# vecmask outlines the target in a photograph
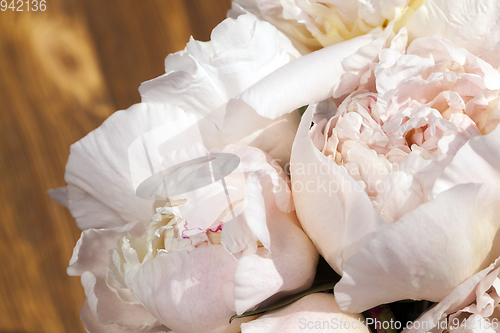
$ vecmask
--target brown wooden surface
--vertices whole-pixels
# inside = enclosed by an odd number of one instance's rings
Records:
[[[115,110],[123,109],[141,100],[137,90],[141,82],[164,74],[163,60],[167,54],[183,49],[190,35],[200,40],[208,40],[213,27],[225,17],[231,0],[47,0],[46,12],[0,12],[0,257],[0,332],[84,332],[78,313],[85,297],[78,277],[66,276],[66,268],[80,233],[68,211],[52,202],[44,191],[64,185],[64,169],[69,152],[69,146],[97,126]]]

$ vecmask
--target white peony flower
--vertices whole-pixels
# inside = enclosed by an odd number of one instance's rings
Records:
[[[344,311],[360,312],[377,305],[403,299],[440,301],[459,284],[488,265],[500,254],[495,238],[500,227],[499,158],[499,100],[500,79],[498,53],[488,50],[482,59],[440,37],[417,38],[407,49],[407,29],[403,29],[394,38],[387,31],[370,34],[328,47],[305,56],[277,70],[237,97],[250,105],[260,114],[270,118],[277,117],[298,106],[321,101],[330,96],[330,100],[309,108],[303,117],[293,146],[291,164],[292,188],[298,216],[304,229],[326,260],[343,277],[335,289],[337,302]],[[288,86],[291,93],[287,98],[270,87]]]
[[[58,199],[63,198],[66,190],[68,206],[83,231],[68,269],[70,275],[81,275],[87,298],[81,313],[86,328],[91,332],[120,332],[126,330],[157,332],[172,329],[176,332],[238,332],[240,320],[229,326],[229,317],[260,304],[307,288],[312,281],[318,254],[301,229],[294,212],[286,176],[277,162],[258,148],[227,145],[232,144],[255,146],[267,152],[283,164],[287,163],[299,118],[298,112],[273,120],[260,116],[240,101],[228,101],[266,75],[299,55],[287,39],[272,26],[249,14],[223,21],[212,33],[212,41],[204,43],[191,40],[185,50],[167,57],[165,75],[145,83],[140,88],[143,102],[123,111],[116,112],[97,129],[72,146],[66,172],[67,188],[51,193]]]

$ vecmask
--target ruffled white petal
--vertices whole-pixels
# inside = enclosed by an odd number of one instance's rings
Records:
[[[227,19],[222,22],[212,31],[210,42],[200,42],[193,39],[188,43],[185,50],[168,56],[165,62],[166,74],[158,78],[142,83],[140,90],[143,102],[151,102],[166,103],[177,105],[185,111],[207,114],[220,107],[230,99],[240,93],[271,72],[292,60],[300,55],[293,47],[288,39],[282,37],[280,32],[267,22],[261,21],[251,14],[240,15],[237,19]]]
[[[196,117],[187,115],[177,107],[165,104],[136,104],[127,110],[116,112],[98,128],[73,145],[66,169],[65,179],[67,183],[69,207],[81,229],[93,228],[114,227],[131,222],[148,221],[153,213],[152,201],[142,199],[137,196],[135,191],[140,182],[159,171],[164,158],[172,145],[172,141],[168,141],[182,136],[183,131],[196,124]],[[155,130],[164,126],[170,128],[169,124],[177,126],[177,130],[158,138]]]
[[[81,313],[86,313],[87,320],[97,326],[104,325],[109,325],[117,329],[146,330],[160,325],[157,320],[145,308],[136,302],[135,304],[126,303],[119,298],[116,292],[109,287],[107,283],[107,276],[109,260],[109,250],[113,248],[116,244],[117,238],[129,232],[133,232],[133,225],[127,225],[121,228],[102,230],[90,229],[83,232],[81,237],[76,246],[68,270],[68,275],[80,275],[82,284],[84,286],[87,300]],[[89,311],[95,318],[90,318]]]
[[[450,40],[458,46],[465,48],[478,56],[482,53],[496,45],[500,38],[500,3],[495,0],[467,1],[427,0],[422,6],[418,8],[407,25],[409,33],[410,40],[425,36],[440,35]]]
[[[345,73],[351,74],[360,73],[362,68],[367,68],[385,44],[389,35],[388,29],[385,33],[379,31],[324,48],[295,60],[273,72],[237,97],[253,108],[258,114],[271,119],[275,119],[300,107],[311,103],[325,100],[341,88],[347,90],[342,84],[341,79]],[[351,79],[348,86],[355,88],[357,84]]]

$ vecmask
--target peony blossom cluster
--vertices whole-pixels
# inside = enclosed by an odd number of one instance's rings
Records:
[[[209,42],[190,41],[184,50],[166,57],[166,74],[140,85],[142,102],[112,115],[102,125],[72,146],[66,170],[66,187],[49,192],[55,200],[67,204],[83,233],[75,248],[67,274],[80,276],[87,297],[80,315],[87,332],[315,332],[342,329],[359,332],[370,331],[362,313],[369,311],[378,320],[383,304],[425,300],[436,304],[419,312],[404,332],[499,331],[500,307],[500,23],[500,7],[496,1],[449,1],[329,0],[235,0],[229,17],[215,28]],[[323,258],[330,270],[326,272],[321,268]]]

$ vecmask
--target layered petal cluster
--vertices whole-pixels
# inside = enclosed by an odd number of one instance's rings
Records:
[[[449,39],[460,47],[465,47],[474,53],[479,54],[494,47],[500,39],[500,22],[498,18],[500,7],[496,0],[478,1],[412,0],[252,0],[234,0],[232,9],[228,14],[233,17],[242,12],[251,12],[276,26],[287,35],[304,54],[328,46],[342,42],[367,33],[379,27],[388,27],[396,32],[405,26],[410,30],[410,41],[419,37],[436,35],[440,35]]]
[[[499,116],[500,73],[492,64],[442,38],[430,37],[416,39],[404,50],[406,29],[402,29],[387,48],[380,50],[377,61],[361,74],[357,90],[345,98],[337,109],[331,100],[309,108],[304,115],[292,151],[292,186],[298,216],[304,228],[320,252],[335,270],[344,276],[335,288],[336,299],[342,309],[351,312],[361,312],[377,305],[404,299],[440,301],[462,282],[490,265],[500,254],[498,239],[500,230],[498,205],[500,201]]]
[[[241,320],[228,324],[230,316],[310,287],[319,255],[303,232],[295,214],[287,177],[278,163],[287,163],[299,118],[297,112],[274,120],[262,117],[241,102],[229,100],[269,73],[299,56],[288,40],[271,25],[248,14],[234,19],[227,19],[214,29],[211,42],[190,41],[185,50],[167,57],[165,75],[143,84],[140,89],[143,101],[125,111],[116,112],[97,129],[72,146],[65,176],[67,203],[83,233],[75,248],[67,273],[81,276],[87,299],[80,313],[88,332],[142,331],[147,332],[238,332]]]
[[[294,212],[286,175],[276,162],[257,148],[229,146],[210,155],[220,159],[221,153],[239,157],[240,164],[236,170],[219,181],[195,190],[154,202],[157,207],[147,226],[137,223],[118,228],[84,230],[67,272],[71,275],[81,275],[90,309],[89,317],[82,318],[87,325],[97,317],[104,324],[115,324],[119,327],[135,330],[152,329],[161,324],[176,332],[239,332],[239,321],[228,324],[228,319],[236,313],[240,314],[266,301],[272,302],[288,294],[306,289],[312,282],[317,262],[317,252],[300,227]],[[223,169],[232,168],[227,162]],[[180,178],[180,182],[190,181]]]

